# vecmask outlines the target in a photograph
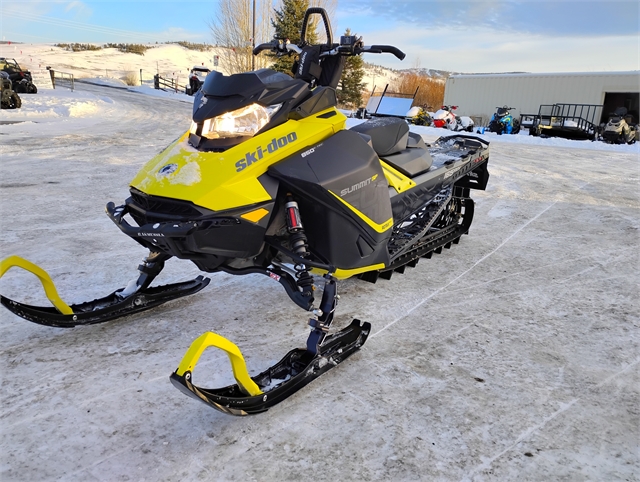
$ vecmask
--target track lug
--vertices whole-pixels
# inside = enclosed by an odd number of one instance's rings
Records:
[[[380,273],[379,277],[386,280],[390,280],[393,274],[393,271],[389,270],[390,271],[386,271],[380,272]]]
[[[403,265],[398,267],[393,270],[398,273],[403,274],[405,272],[406,266],[407,265]]]
[[[436,254],[440,254],[442,251],[442,246],[439,247],[434,250],[434,251]]]
[[[423,254],[422,257],[427,259],[431,259],[432,257],[433,252],[431,250],[430,252]]]
[[[412,268],[416,267],[418,263],[420,258],[415,258],[407,263],[407,267],[408,266]]]
[[[451,244],[453,243],[450,242],[444,245],[445,250],[446,249],[450,249],[451,248]]]
[[[378,279],[380,275],[380,271],[369,271],[371,272],[366,272],[359,275],[359,279],[368,282],[375,284]]]
[[[452,241],[455,244],[459,244],[461,238],[460,237],[456,238],[456,239]]]

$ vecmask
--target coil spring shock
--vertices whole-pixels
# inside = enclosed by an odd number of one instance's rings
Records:
[[[299,208],[297,203],[289,192],[286,197],[285,210],[285,214],[290,244],[293,252],[302,258],[308,257],[309,255],[307,238],[302,223]],[[313,278],[309,273],[310,269],[304,264],[298,263],[293,266],[296,273],[297,283],[305,294],[311,295],[313,288]]]

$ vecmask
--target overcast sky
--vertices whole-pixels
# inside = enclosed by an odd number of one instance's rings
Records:
[[[390,55],[368,55],[365,60],[392,68],[420,67],[463,72],[501,72],[516,71],[539,72],[640,70],[640,4],[639,0],[504,0],[482,1],[452,0],[340,0],[332,28],[337,36],[347,28],[364,37],[365,44],[389,44],[397,46],[408,55],[402,63]],[[1,0],[1,35],[3,40],[32,43],[81,42],[162,42],[170,40],[184,40],[212,43],[208,23],[215,17],[217,1],[130,0],[125,2],[102,0],[71,1],[51,0]]]

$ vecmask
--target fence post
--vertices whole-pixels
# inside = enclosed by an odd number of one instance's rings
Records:
[[[155,74],[154,77],[154,89],[158,90],[160,89],[159,82],[159,74]]]
[[[142,69],[140,69],[140,83],[141,87],[143,85],[142,76]]]
[[[55,71],[53,69],[49,69],[49,71],[51,79],[53,89],[55,89]]]

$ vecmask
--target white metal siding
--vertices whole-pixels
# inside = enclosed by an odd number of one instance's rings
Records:
[[[567,103],[578,104],[603,104],[605,92],[640,92],[640,71],[628,72],[529,74],[458,75],[450,77],[446,82],[444,101],[445,105],[458,105],[457,115],[482,116],[486,122],[495,111],[495,107],[506,105],[514,108],[513,112],[514,116],[537,113],[541,104]]]

